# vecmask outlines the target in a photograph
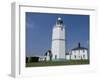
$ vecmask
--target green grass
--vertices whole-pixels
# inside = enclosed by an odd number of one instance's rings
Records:
[[[89,60],[71,60],[67,61],[68,60],[64,61],[42,61],[38,62],[26,63],[26,67],[35,67],[48,66],[55,66],[68,65],[76,65],[89,64]]]

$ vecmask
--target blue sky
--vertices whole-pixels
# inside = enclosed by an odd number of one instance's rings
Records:
[[[26,55],[29,56],[34,56],[43,55],[46,51],[51,49],[51,45],[52,33],[52,29],[55,24],[58,17],[61,17],[64,23],[65,27],[66,43],[66,51],[71,49],[77,47],[79,41],[81,44],[81,46],[88,48],[89,44],[89,15],[82,15],[66,14],[56,14],[42,13],[38,13],[26,12]]]

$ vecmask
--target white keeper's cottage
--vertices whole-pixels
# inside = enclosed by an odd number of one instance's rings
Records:
[[[81,46],[79,42],[77,47],[72,49],[72,50],[67,53],[66,54],[66,60],[85,60],[89,59],[89,54],[87,53],[89,53],[87,48]]]
[[[79,42],[78,44],[79,45],[75,48],[71,50],[71,59],[74,60],[82,60],[80,59],[84,60],[87,60],[88,58],[88,49],[84,47],[81,46]]]

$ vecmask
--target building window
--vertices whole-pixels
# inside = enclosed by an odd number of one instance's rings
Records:
[[[73,52],[76,53],[76,51]]]
[[[76,60],[76,55],[74,55],[74,56]]]
[[[63,27],[61,27],[61,30],[63,30]]]
[[[55,55],[55,59],[57,59],[57,55]]]
[[[83,53],[85,53],[85,50],[83,50]]]
[[[79,52],[80,54],[80,49]]]
[[[83,55],[83,58],[85,58],[85,55]]]

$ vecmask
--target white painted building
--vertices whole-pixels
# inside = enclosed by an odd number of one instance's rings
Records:
[[[51,49],[52,53],[52,59],[55,60],[60,60],[58,59],[62,60],[60,59],[65,59],[65,30],[63,22],[64,21],[60,18],[58,18],[55,25],[54,24],[52,35],[52,45]]]
[[[71,58],[70,53],[66,53],[65,56],[65,60],[71,60]]]
[[[65,56],[67,57],[65,58],[68,60],[70,59],[68,59],[67,58],[69,55],[71,60],[87,60],[88,58],[88,49],[80,46],[80,42],[78,45],[79,46],[71,50],[70,54]]]
[[[51,61],[52,59],[52,54],[51,50],[49,50],[45,53],[44,57],[45,55],[45,60],[47,61]]]
[[[39,61],[45,61],[45,58],[47,57],[43,56],[39,56]]]

